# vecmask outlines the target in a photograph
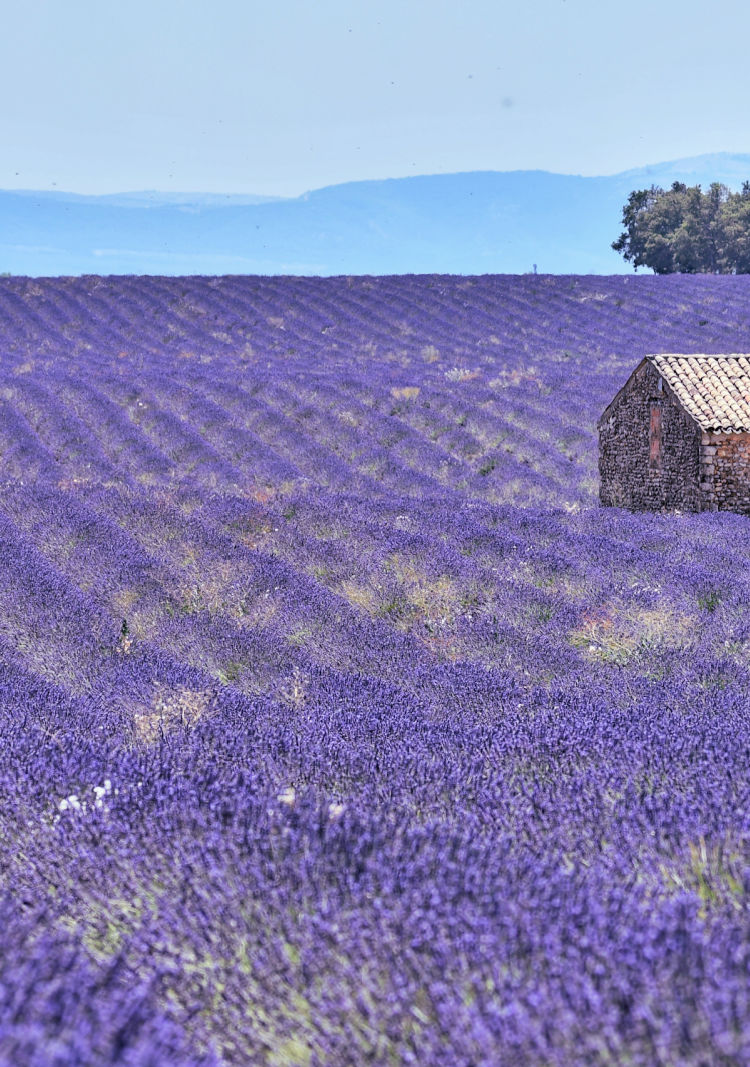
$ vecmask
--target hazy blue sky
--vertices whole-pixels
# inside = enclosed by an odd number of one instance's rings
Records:
[[[709,152],[750,150],[750,6],[735,0],[627,0],[516,0],[262,0],[18,0],[4,6],[0,49],[0,188],[54,188],[83,192],[159,189],[296,195],[308,189],[358,179],[483,169],[544,169],[567,173],[606,174],[658,161]]]

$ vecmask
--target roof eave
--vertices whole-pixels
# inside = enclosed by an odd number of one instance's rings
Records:
[[[618,391],[603,411],[597,422],[597,430],[601,430],[608,416],[611,409],[629,386],[632,380],[644,364],[649,360],[649,356],[644,356],[631,373],[623,385]]]

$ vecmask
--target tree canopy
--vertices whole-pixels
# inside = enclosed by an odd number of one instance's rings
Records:
[[[675,273],[750,273],[750,181],[744,182],[741,191],[734,193],[721,183],[712,183],[706,192],[702,192],[701,185],[691,186],[675,181],[668,191],[653,185],[648,189],[631,192],[622,213],[622,222],[625,229],[611,247],[637,268],[641,266],[650,267],[656,274]]]

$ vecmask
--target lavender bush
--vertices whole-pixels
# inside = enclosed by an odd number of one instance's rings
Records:
[[[736,1065],[750,1063],[750,523],[736,514],[640,515],[597,507],[595,418],[647,351],[750,351],[750,284],[747,277],[405,277],[369,278],[76,278],[0,280],[0,927],[0,1063],[11,1065],[436,1065]]]

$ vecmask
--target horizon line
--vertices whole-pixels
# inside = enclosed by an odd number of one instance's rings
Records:
[[[587,174],[576,172],[550,170],[543,167],[517,167],[505,170],[490,168],[466,170],[423,172],[419,174],[404,174],[385,177],[347,179],[309,188],[295,195],[254,192],[203,190],[174,190],[150,188],[116,189],[97,192],[83,192],[68,188],[0,187],[0,192],[19,195],[66,196],[88,199],[100,199],[122,197],[149,197],[176,198],[207,197],[217,199],[257,199],[259,207],[262,203],[287,202],[302,199],[314,193],[345,186],[420,180],[426,178],[442,178],[475,175],[490,175],[545,174],[556,177],[577,178],[584,180],[610,179],[667,166],[677,167],[681,165],[719,157],[748,160],[750,178],[750,152],[719,151],[703,153],[650,163],[609,173]]]

